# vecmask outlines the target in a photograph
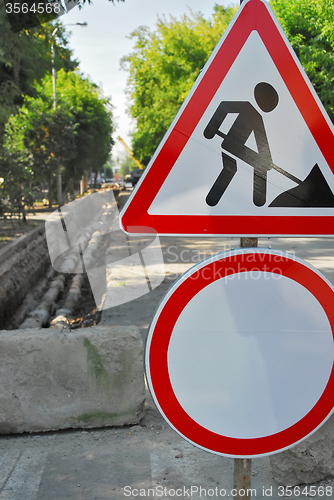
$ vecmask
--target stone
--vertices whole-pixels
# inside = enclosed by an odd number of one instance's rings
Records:
[[[130,431],[134,432],[143,430],[141,429],[143,428],[139,425],[135,425],[131,427],[130,430]]]
[[[290,449],[280,453],[270,456],[270,462],[274,478],[280,485],[293,486],[300,484],[307,484],[323,480],[323,479],[334,476],[334,416],[332,415],[319,429],[308,438]]]
[[[5,331],[0,332],[0,434],[47,431],[70,428],[96,428],[108,426],[134,425],[140,421],[144,414],[145,389],[144,380],[142,339],[136,326],[95,326],[72,331],[57,329],[40,329]]]

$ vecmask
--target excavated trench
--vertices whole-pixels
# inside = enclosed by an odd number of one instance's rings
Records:
[[[52,289],[51,284],[55,283],[54,279],[61,284],[60,290],[52,306],[48,315],[43,317],[42,328],[49,328],[56,316],[56,312],[63,307],[73,284],[76,275],[72,274],[66,275],[64,280],[55,272],[50,265],[42,277],[29,291],[24,298],[21,304],[11,312],[7,308],[6,315],[1,315],[1,325],[0,330],[14,330],[20,328],[25,328],[26,322],[30,320],[31,315],[42,301],[48,290]],[[84,328],[98,324],[101,318],[101,312],[97,310],[96,305],[88,279],[87,274],[83,272],[80,286],[80,297],[76,305],[68,316],[65,322],[70,329]]]
[[[43,328],[49,328],[58,311],[64,307],[74,289],[77,289],[76,300],[66,318],[67,325],[72,329],[86,327],[97,324],[100,320],[101,314],[97,309],[88,278],[87,273],[75,274],[63,274],[53,270],[47,249],[42,238],[35,250],[29,250],[29,259],[24,255],[25,251],[20,250],[16,251],[16,260],[20,263],[5,274],[0,266],[0,298],[1,302],[0,317],[0,330],[10,330],[33,327],[36,323]],[[36,314],[41,321],[36,321]]]
[[[108,237],[113,218],[109,216],[116,209],[113,203],[102,203],[99,211],[97,209],[84,228],[78,223],[73,225],[80,229],[81,236],[80,253],[77,246],[65,252],[61,262],[57,261],[56,270],[52,267],[43,223],[31,232],[6,246],[0,250],[0,330],[7,330],[33,328],[37,327],[46,328],[62,325],[72,329],[91,326],[100,322],[101,314],[97,309],[85,267],[91,263],[100,261],[105,254],[108,247]]]

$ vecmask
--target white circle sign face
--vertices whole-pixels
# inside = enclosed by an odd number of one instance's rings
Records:
[[[334,288],[321,274],[310,265],[291,255],[276,251],[257,249],[243,249],[218,255],[194,266],[173,285],[161,303],[149,330],[146,354],[147,380],[155,402],[167,422],[187,440],[209,452],[236,457],[245,457],[267,455],[289,448],[316,430],[331,414],[334,404],[334,377],[333,372],[334,350],[333,336],[334,326]]]

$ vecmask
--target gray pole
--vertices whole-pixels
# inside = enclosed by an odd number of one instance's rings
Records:
[[[56,80],[57,77],[56,73],[55,62],[55,36],[59,26],[57,26],[53,31],[51,35],[51,46],[52,66],[52,70],[53,92],[53,109],[56,110],[57,106]],[[62,188],[62,182],[60,165],[58,165],[57,178],[57,200],[59,209],[63,203]],[[64,25],[67,26],[77,25],[87,27],[87,22],[79,23]]]
[[[52,63],[52,70],[53,90],[53,109],[56,110],[57,105],[56,86],[56,78],[55,59],[55,52],[54,41],[54,37],[52,37],[51,45]],[[52,32],[55,33],[55,32],[56,31]]]
[[[53,108],[55,112],[57,105],[56,82],[56,78],[55,57],[55,35],[59,27],[56,27],[53,31],[51,37],[51,42],[52,64],[52,70],[53,92]],[[57,201],[59,209],[62,205],[62,185],[61,172],[60,165],[58,165],[57,176]]]

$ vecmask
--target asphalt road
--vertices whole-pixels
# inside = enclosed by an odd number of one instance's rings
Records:
[[[155,407],[149,394],[147,394],[146,415],[138,426],[117,428],[99,429],[87,431],[75,430],[45,433],[41,435],[0,436],[0,500],[119,500],[127,498],[161,498],[167,500],[174,498],[192,499],[233,497],[233,459],[217,456],[192,446],[167,425]],[[134,324],[138,326],[144,339],[158,303],[177,276],[200,260],[217,252],[239,247],[239,239],[209,239],[162,237],[161,242],[165,265],[165,277],[163,282],[152,292],[128,303],[103,311],[102,322],[106,324]],[[316,238],[260,239],[259,246],[291,252],[312,264],[334,284],[334,240]],[[253,459],[252,472],[252,498],[282,498],[283,492],[273,478],[268,457]],[[334,487],[334,481],[324,481],[323,485]]]

